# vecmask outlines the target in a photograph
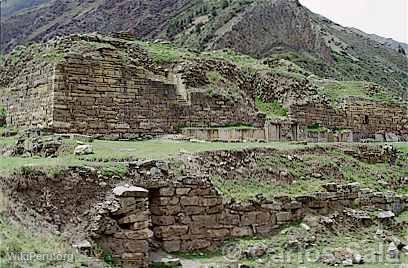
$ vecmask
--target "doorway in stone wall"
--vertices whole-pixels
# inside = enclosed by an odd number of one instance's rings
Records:
[[[369,116],[368,115],[364,115],[364,119],[363,123],[366,125],[370,124],[369,123]]]

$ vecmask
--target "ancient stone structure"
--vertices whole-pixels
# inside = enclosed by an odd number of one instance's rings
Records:
[[[374,208],[393,211],[398,213],[404,209],[406,201],[392,194],[377,193],[369,190],[364,190],[353,184],[343,186],[331,185],[328,192],[315,193],[294,197],[283,196],[268,200],[244,204],[232,202],[225,202],[223,198],[205,178],[185,178],[181,179],[175,184],[152,191],[151,208],[154,237],[160,241],[163,248],[169,252],[188,251],[209,248],[218,245],[227,238],[268,234],[284,225],[301,219],[307,214],[316,214],[325,215],[331,212],[340,211],[347,207]]]
[[[161,247],[168,252],[186,252],[211,248],[220,245],[225,239],[248,236],[270,234],[285,225],[303,219],[307,214],[327,215],[336,211],[340,212],[347,208],[358,208],[363,209],[372,208],[399,213],[405,209],[407,200],[394,194],[389,194],[363,189],[354,184],[342,185],[330,184],[326,185],[327,192],[312,193],[294,197],[284,196],[276,197],[271,200],[260,200],[256,202],[238,203],[225,200],[222,196],[206,178],[194,177],[180,177],[176,181],[161,187],[143,191],[130,191],[128,195],[120,196],[120,206],[116,211],[112,212],[121,228],[112,232],[112,228],[107,229],[100,240],[104,246],[113,252],[124,264],[133,265],[137,264],[143,267],[148,258],[148,247],[150,237],[159,242]],[[149,206],[147,202],[147,195],[149,196]]]
[[[122,267],[148,267],[149,263],[149,245],[148,240],[152,234],[149,229],[150,221],[148,198],[148,190],[139,187],[123,186],[119,186],[112,190],[116,198],[115,206],[111,204],[104,209],[102,202],[102,210],[99,210],[100,217],[97,217],[96,231],[100,236],[96,239],[103,248],[112,252],[112,257],[122,263]]]
[[[144,50],[131,41],[97,36],[73,36],[63,41],[56,52],[61,54],[62,59],[50,62],[43,61],[39,64],[30,62],[23,66],[20,74],[6,84],[6,88],[0,90],[1,100],[7,111],[7,125],[24,128],[39,127],[55,132],[66,133],[100,134],[125,137],[123,136],[151,135],[176,132],[179,127],[187,126],[207,127],[246,123],[262,126],[262,119],[258,118],[252,101],[252,105],[220,94],[210,96],[207,91],[186,89],[196,77],[183,77],[195,72],[184,73],[173,66],[166,68],[154,64]],[[71,47],[80,50],[64,54],[64,50],[76,50]],[[85,48],[77,48],[85,43]],[[196,73],[201,69],[198,65]],[[243,99],[253,97],[249,95]]]
[[[338,185],[333,183],[324,185],[325,191],[292,196],[282,195],[271,197],[256,196],[256,198],[243,202],[238,202],[225,197],[214,185],[210,179],[211,175],[196,169],[192,173],[185,175],[177,174],[178,166],[164,161],[147,160],[127,163],[128,173],[122,177],[107,175],[94,168],[69,168],[55,178],[36,171],[2,182],[1,190],[9,194],[12,214],[27,217],[27,222],[39,222],[47,226],[44,221],[58,232],[72,234],[74,239],[93,241],[111,253],[113,257],[128,267],[146,267],[149,261],[149,252],[158,247],[170,252],[186,252],[195,250],[212,248],[220,244],[226,239],[246,236],[271,234],[287,224],[301,220],[308,215],[328,215],[335,212],[342,212],[346,209],[364,210],[374,208],[398,214],[406,209],[408,198],[387,192],[376,192],[369,189],[364,189],[357,184]],[[208,158],[199,158],[207,163],[199,166],[226,174],[224,179],[244,179],[248,176],[237,178],[236,167],[254,166],[251,160],[261,155],[278,153],[272,149],[256,149],[258,150],[208,152]],[[368,163],[387,163],[391,157],[388,151],[377,148],[373,150],[367,145],[346,152]],[[230,161],[225,171],[218,169],[214,163],[226,163]],[[34,207],[38,218],[33,219],[31,214],[26,211]],[[189,163],[195,162],[190,158]],[[281,182],[286,178],[280,178]]]
[[[302,129],[317,123],[324,127],[332,129],[350,129],[353,133],[353,140],[358,141],[363,138],[374,138],[376,133],[382,134],[383,136],[387,133],[394,133],[400,136],[404,141],[408,134],[408,108],[394,104],[390,104],[366,101],[359,99],[349,99],[337,107],[323,103],[309,103],[302,105],[295,105],[291,106],[289,114],[290,118],[296,119]]]
[[[225,142],[238,141],[293,141],[298,140],[298,132],[299,132],[297,123],[288,120],[278,121],[267,120],[263,128],[243,127],[215,128],[183,128],[181,133],[185,136],[207,141],[221,141]]]

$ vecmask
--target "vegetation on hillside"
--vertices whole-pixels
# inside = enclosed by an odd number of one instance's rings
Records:
[[[341,183],[359,183],[363,188],[365,187],[379,191],[386,191],[393,190],[401,194],[408,194],[408,187],[401,185],[399,180],[408,174],[408,166],[406,166],[408,159],[408,155],[405,151],[407,144],[401,144],[398,160],[396,164],[392,166],[387,163],[370,164],[359,160],[345,153],[341,150],[334,148],[328,148],[323,151],[310,152],[296,155],[294,159],[289,160],[286,155],[278,154],[259,157],[257,160],[257,166],[259,169],[264,168],[278,172],[283,172],[294,178],[293,182],[271,182],[268,178],[256,177],[229,179],[213,176],[212,181],[224,195],[238,201],[256,200],[260,196],[269,199],[275,196],[283,194],[293,196],[299,195],[310,192],[321,191],[323,185],[330,182]]]
[[[259,98],[256,98],[256,106],[259,111],[265,114],[266,114],[267,118],[272,119],[283,118],[287,117],[288,113],[288,109],[282,106],[278,101],[264,102]]]

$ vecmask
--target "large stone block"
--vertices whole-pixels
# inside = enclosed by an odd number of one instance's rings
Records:
[[[154,230],[154,235],[158,238],[173,238],[169,240],[174,240],[175,238],[185,234],[188,232],[189,227],[186,225],[172,225],[168,226],[164,226],[154,227],[153,232]]]
[[[113,189],[113,193],[118,197],[138,197],[136,198],[143,197],[148,197],[148,190],[145,189],[140,187],[132,186],[119,186]]]

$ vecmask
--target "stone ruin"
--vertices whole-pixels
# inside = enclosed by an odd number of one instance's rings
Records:
[[[259,129],[247,135],[239,133],[219,134],[217,139],[210,136],[207,140],[223,140],[222,136],[232,136],[228,140],[236,140],[235,136],[243,136],[245,140],[289,140],[308,139],[314,141],[357,141],[368,138],[391,141],[408,140],[408,108],[397,104],[389,104],[349,98],[343,103],[335,107],[329,103],[316,99],[316,89],[309,83],[297,82],[274,75],[258,74],[252,75],[233,64],[222,60],[202,59],[188,59],[157,62],[139,43],[128,36],[89,34],[72,36],[54,40],[42,45],[29,47],[24,51],[15,51],[13,55],[19,59],[15,62],[10,58],[1,66],[0,79],[0,103],[7,111],[6,124],[11,127],[24,128],[39,128],[59,133],[73,133],[93,135],[99,134],[109,138],[133,138],[174,133],[185,127],[200,128],[203,132],[207,128],[217,128],[245,124]],[[289,107],[289,120],[282,122],[269,121],[265,126],[265,116],[259,113],[255,106],[255,94],[266,101],[277,100]],[[339,135],[335,138],[307,133],[307,127],[314,124],[330,129],[346,129],[352,132],[351,136]],[[222,81],[214,86],[207,76],[208,72],[216,72]]]
[[[143,49],[133,41],[97,35],[74,35],[45,45],[37,51],[28,51],[21,63],[14,64],[9,62],[1,79],[0,98],[7,111],[7,125],[20,128],[40,128],[59,133],[101,134],[107,136],[128,138],[134,136],[153,135],[175,133],[180,127],[187,126],[203,127],[231,125],[245,123],[262,126],[264,120],[257,115],[248,76],[233,64],[214,60],[198,60],[190,62],[155,63]],[[231,97],[220,94],[209,94],[207,89],[210,82],[206,76],[208,70],[215,70],[234,81],[237,97]],[[55,57],[51,60],[44,55],[42,59],[36,54],[46,51]]]
[[[371,138],[377,141],[408,141],[408,107],[394,103],[381,103],[369,101],[357,98],[349,98],[342,103],[336,106],[323,102],[299,104],[300,105],[292,105],[289,110],[289,117],[297,121],[301,129],[305,129],[314,124],[319,124],[323,127],[330,129],[346,129],[352,132],[351,141],[358,141]]]
[[[112,253],[112,257],[126,267],[149,267],[151,251],[162,249],[169,253],[211,249],[221,245],[227,239],[251,236],[271,235],[288,224],[294,223],[310,215],[329,215],[336,212],[350,211],[358,217],[360,211],[368,210],[383,211],[397,215],[407,208],[407,197],[398,195],[392,192],[378,192],[362,187],[356,183],[344,184],[329,183],[324,185],[325,191],[302,194],[295,196],[282,195],[266,198],[262,196],[243,202],[236,201],[224,196],[210,180],[210,175],[201,170],[183,175],[178,174],[174,166],[165,161],[148,160],[127,163],[128,171],[126,175],[120,178],[110,175],[104,175],[94,168],[69,168],[55,177],[48,177],[40,172],[32,174],[26,173],[6,180],[2,186],[12,202],[11,215],[19,217],[28,217],[24,221],[44,226],[44,222],[50,224],[50,229],[66,235],[75,241],[89,241]],[[208,152],[198,161],[209,161],[199,166],[211,172],[215,171],[213,163],[224,163],[230,160],[229,170],[244,163],[250,166],[248,155],[265,155],[277,153],[273,150],[253,149],[234,152]],[[357,155],[370,163],[383,163],[389,161],[390,155],[385,151],[363,149],[364,145]],[[358,151],[349,151],[350,156]]]

